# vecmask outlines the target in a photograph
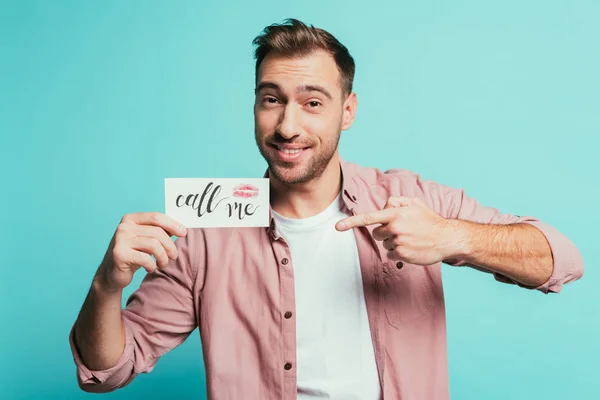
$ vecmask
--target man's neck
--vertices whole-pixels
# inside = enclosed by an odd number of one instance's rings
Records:
[[[328,207],[338,195],[342,186],[342,178],[339,157],[334,157],[321,176],[303,184],[286,184],[276,180],[271,174],[271,206],[273,210],[284,217],[293,218],[307,218],[318,214]]]

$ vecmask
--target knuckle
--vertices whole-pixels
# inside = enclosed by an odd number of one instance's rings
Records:
[[[166,252],[164,248],[160,242],[156,241],[155,240],[154,249],[154,254],[161,257],[166,256]]]
[[[148,235],[154,240],[159,241],[161,240],[164,233],[164,230],[163,232],[162,228],[155,226],[149,226],[148,229],[149,227]]]
[[[129,214],[125,214],[121,219],[121,221],[119,222],[124,223],[129,222],[131,219],[131,215]]]
[[[150,239],[151,241],[151,245],[153,254],[156,256],[161,256],[165,254],[165,251],[163,246],[158,239]]]
[[[149,241],[149,245],[153,252],[156,254],[160,253],[160,251],[162,247],[158,239],[154,238],[150,238]]]
[[[150,216],[151,221],[154,223],[159,223],[161,221],[161,217],[160,213],[156,212],[152,212]]]
[[[129,224],[125,222],[123,222],[118,225],[116,230],[117,234],[121,235],[127,232],[129,227]]]
[[[389,224],[389,228],[392,233],[396,235],[400,233],[402,224],[399,221],[400,216],[398,216]]]

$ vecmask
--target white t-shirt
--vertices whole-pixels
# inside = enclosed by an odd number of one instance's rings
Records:
[[[340,195],[330,206],[318,215],[302,219],[288,219],[274,212],[277,230],[289,245],[295,282],[297,358],[297,383],[299,399],[358,399],[373,400],[380,399],[380,386],[367,314],[357,247],[353,230],[338,232],[335,228],[335,223],[346,217]]]

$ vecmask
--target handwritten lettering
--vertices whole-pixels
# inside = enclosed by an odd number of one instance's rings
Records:
[[[256,206],[253,210],[253,204],[246,204],[245,207],[242,203],[236,202],[227,204],[229,212],[229,217],[231,218],[236,210],[238,211],[237,217],[241,220],[243,220],[245,216],[250,216],[254,214],[259,207],[260,206]]]
[[[215,212],[221,203],[230,198],[228,197],[219,198],[222,187],[211,182],[204,188],[203,193],[181,194],[176,196],[175,205],[179,208],[186,206],[196,210],[199,218],[206,214],[210,214]],[[255,206],[251,203],[245,203],[236,201],[225,202],[227,209],[229,218],[237,218],[242,221],[246,216],[252,216],[260,206]]]

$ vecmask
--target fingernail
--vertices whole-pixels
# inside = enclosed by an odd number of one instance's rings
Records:
[[[181,233],[184,234],[186,233],[186,228],[182,225],[180,225],[179,228],[178,228]]]
[[[339,223],[338,224],[338,230],[342,230],[345,229],[345,224],[341,222]]]

